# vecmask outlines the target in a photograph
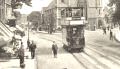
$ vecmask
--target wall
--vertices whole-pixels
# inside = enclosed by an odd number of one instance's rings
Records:
[[[56,21],[52,22],[53,24],[54,22],[54,27],[57,28],[61,26],[61,23],[65,21],[62,21],[61,12],[63,9],[71,7],[86,7],[83,9],[84,13],[83,11],[84,15],[82,16],[88,17],[85,19],[88,19],[88,22],[90,26],[90,29],[92,29],[92,27],[96,26],[96,28],[98,24],[96,23],[98,23],[98,19],[101,14],[102,8],[102,4],[101,0],[53,0],[48,6],[47,9],[46,8],[44,12],[46,13],[44,15],[45,19],[44,17],[45,20],[43,21],[47,21],[44,23],[51,23],[51,17],[49,15],[53,14],[52,15]],[[96,8],[97,6],[97,10]],[[52,9],[52,12],[51,11]]]
[[[87,13],[88,17],[87,15],[88,18],[89,28],[91,30],[96,30],[94,29],[98,28],[98,21],[101,16],[102,12],[102,0],[86,0],[88,1],[87,4],[88,9],[86,10],[88,10]]]

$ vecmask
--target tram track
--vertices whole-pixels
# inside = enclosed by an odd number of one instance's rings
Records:
[[[76,60],[86,69],[101,69],[99,68],[93,64],[89,61],[86,61],[88,60],[84,57],[82,57],[84,56],[78,53],[74,54],[75,53],[71,53]],[[40,38],[50,41],[54,41],[52,40],[51,39],[53,38],[49,39],[47,38],[41,37]],[[62,40],[59,40],[55,39],[55,41],[60,42],[58,43],[62,43]]]
[[[118,56],[113,54],[114,55],[110,55],[106,54],[106,56],[103,51],[99,50],[99,48],[95,48],[95,47],[90,48],[91,47],[86,46],[86,48],[89,48],[89,49],[94,51],[95,53],[99,54],[104,57],[106,57],[106,59],[108,59],[114,62],[114,63],[118,63],[116,64],[120,65],[120,62],[114,60],[119,60],[120,61],[119,57]],[[93,46],[97,46],[96,45],[90,44],[89,42],[89,45]]]
[[[97,49],[102,50],[106,53],[107,52],[109,53],[107,54],[112,53],[113,55],[117,55],[120,59],[120,53],[118,52],[116,51],[118,50],[113,50],[109,49],[110,47],[111,46],[104,45],[97,43],[95,43],[91,42],[93,43],[89,42],[86,41],[86,44],[90,45],[94,48],[99,48]],[[99,49],[100,48],[102,49]]]
[[[91,58],[91,60],[92,58],[94,62],[95,61],[98,68],[102,69],[107,68],[105,69],[109,69],[109,67],[102,63],[95,57],[91,55],[87,52],[84,52],[84,54],[85,54]]]
[[[97,49],[96,45],[91,44],[92,43],[87,43],[87,46],[85,48],[85,52],[81,53],[71,53],[76,60],[86,69],[114,69],[110,67],[111,66],[106,64],[109,63],[117,65],[112,67],[116,67],[119,68],[116,66],[120,65],[120,62],[117,61],[120,61],[119,57],[117,56],[109,56],[105,54],[104,55],[104,51],[103,53],[102,51]],[[62,43],[62,40],[58,39],[54,39],[50,37],[51,38],[41,37],[40,38],[50,41],[54,41],[55,40],[57,42]],[[99,47],[97,48],[102,47],[102,45],[100,46],[101,45],[97,45]],[[96,57],[95,55],[100,55]],[[89,57],[87,58],[83,56],[85,56]],[[105,60],[102,62],[100,61]],[[103,62],[106,61],[106,63]],[[93,61],[90,61],[91,60]]]
[[[97,67],[91,62],[85,58],[84,57],[82,54],[75,53],[73,54],[72,52],[73,57],[86,69],[100,69]]]
[[[87,46],[85,50],[86,51],[82,53],[78,53],[76,54],[72,53],[72,54],[75,58],[77,60],[82,63],[83,66],[86,67],[85,65],[88,63],[90,64],[88,65],[92,65],[93,68],[92,68],[88,66],[86,69],[115,69],[113,68],[119,69],[120,62],[119,64],[118,61],[120,61],[115,59],[115,58],[107,56],[108,55],[105,55],[102,53],[98,51],[95,51],[98,49],[92,49]],[[87,56],[87,57],[88,58],[84,57],[83,56],[81,61],[81,58],[77,58],[80,57],[82,56],[80,55],[84,56],[82,55]],[[83,61],[82,62],[83,59],[84,58],[85,61],[85,58],[87,62],[87,63]],[[93,61],[90,61],[91,59]],[[91,52],[90,53],[90,51],[91,51]],[[79,55],[78,56],[78,54],[79,54]],[[96,56],[97,55],[99,56]],[[107,65],[107,63],[108,63],[108,64]],[[93,65],[94,65],[94,66],[93,67]],[[113,65],[113,66],[112,67],[112,65]],[[88,60],[89,60],[89,61],[88,61]]]
[[[77,54],[71,53],[76,60],[86,69],[104,69],[99,66],[97,66],[93,63],[90,62],[92,61],[88,61],[85,57],[82,56],[87,54],[88,55],[87,53],[83,53],[81,56],[81,53],[75,53]],[[54,40],[43,38],[41,38],[49,41],[53,41]],[[63,41],[59,40],[56,39],[57,42],[61,42],[62,44],[62,42]],[[100,64],[104,67],[106,66],[100,63],[98,64]],[[94,62],[97,60],[93,59],[91,59],[95,61]],[[90,56],[89,55],[89,57],[90,57]],[[91,55],[91,57],[92,57],[92,56]],[[108,67],[108,69],[109,69],[109,68]]]
[[[118,60],[115,58],[113,57],[115,56],[110,56],[106,54],[105,54],[97,49],[95,48],[91,48],[87,46],[86,49],[87,47],[86,51],[87,51],[88,54],[91,50],[92,52],[93,51],[94,54],[96,55],[100,55],[99,56],[98,60],[103,63],[105,65],[109,67],[111,64],[112,66],[110,67],[114,67],[119,68],[120,63],[118,61],[120,61],[120,60]],[[107,69],[114,69],[112,68],[104,68]],[[99,58],[103,60],[100,61]],[[89,49],[90,51],[87,50],[87,49]],[[93,56],[94,56],[94,55],[90,55]],[[109,63],[108,65],[106,64]],[[92,46],[93,46],[93,45],[92,44]],[[103,61],[105,62],[102,62]]]

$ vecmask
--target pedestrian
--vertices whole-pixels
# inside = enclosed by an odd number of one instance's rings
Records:
[[[27,43],[27,47],[29,50],[30,52],[30,40],[28,38]]]
[[[103,34],[106,34],[106,28],[104,26],[103,30]]]
[[[18,56],[20,60],[20,67],[23,68],[25,67],[24,62],[24,48],[22,47],[24,47],[22,42],[21,41],[21,46],[18,51]]]
[[[54,42],[53,40],[52,49],[54,56],[54,58],[57,58],[57,53],[58,47],[56,43],[55,44],[55,40]]]
[[[16,39],[14,35],[12,38],[11,44],[12,43],[13,46],[17,45],[16,44]]]
[[[113,40],[113,33],[111,29],[110,30],[110,40]]]
[[[110,29],[110,26],[108,24],[107,28],[109,32]]]
[[[31,53],[31,58],[34,59],[35,55],[36,44],[32,41],[32,44],[30,45]]]

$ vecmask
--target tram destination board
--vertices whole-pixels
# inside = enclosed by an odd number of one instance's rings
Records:
[[[70,25],[84,25],[84,24],[83,20],[72,20],[71,22],[70,20]]]
[[[72,17],[72,20],[81,20],[81,17]]]

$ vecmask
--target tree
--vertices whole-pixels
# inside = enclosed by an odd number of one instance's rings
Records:
[[[115,6],[115,10],[112,17],[112,21],[117,22],[119,22],[119,25],[120,23],[119,21],[120,21],[120,0],[109,0],[109,2],[108,6],[113,7],[111,6]]]
[[[105,7],[104,10],[105,17],[104,15],[104,17],[106,22],[109,23],[110,20],[113,16],[114,12],[113,7],[107,8],[109,7]]]
[[[28,21],[33,22],[38,22],[41,18],[41,13],[38,11],[35,11],[31,12],[28,16]]]
[[[39,29],[39,26],[41,23],[40,19],[41,21],[41,13],[38,11],[34,11],[32,12],[28,15],[27,19],[30,23],[31,21],[33,26],[35,26],[33,27],[37,29],[38,27]]]
[[[11,0],[11,7],[14,9],[18,9],[20,5],[21,8],[24,2],[26,5],[31,6],[31,0]]]
[[[11,0],[11,3],[12,13],[16,18],[18,21],[21,17],[21,15],[19,11],[15,11],[15,9],[18,9],[22,7],[23,3],[24,3],[29,6],[31,6],[31,0]],[[14,20],[11,20],[10,22],[12,27],[14,25],[15,26],[17,22]],[[15,21],[15,22],[14,23],[14,21]]]

